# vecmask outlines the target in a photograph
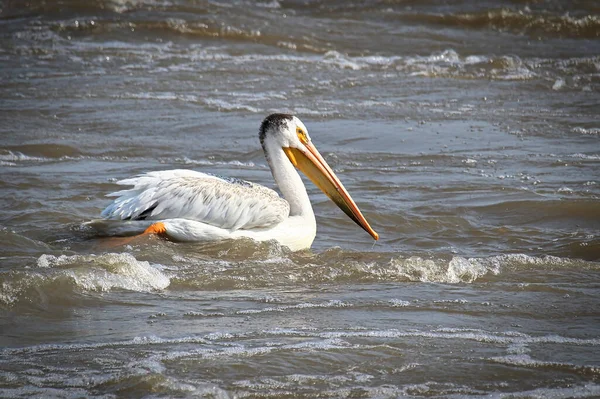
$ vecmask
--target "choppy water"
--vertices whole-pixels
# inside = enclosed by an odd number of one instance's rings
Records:
[[[0,1],[0,397],[410,397],[563,398],[600,396],[600,6],[595,1],[475,1],[471,2],[411,1],[236,1]],[[182,167],[273,184],[256,135],[262,118],[273,111],[294,112],[305,122],[315,142],[382,238],[376,244],[309,182],[319,228],[312,251],[293,253],[274,244],[236,243],[180,244],[152,239],[109,250],[81,224],[99,215],[116,180],[146,171]]]

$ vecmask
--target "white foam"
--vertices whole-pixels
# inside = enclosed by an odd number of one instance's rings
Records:
[[[587,160],[600,160],[600,155],[593,155],[578,153],[570,155],[573,157]]]
[[[312,303],[302,303],[294,305],[285,305],[274,307],[270,307],[259,309],[250,309],[238,311],[237,310],[236,314],[256,314],[272,312],[281,312],[292,309],[324,308],[334,308],[351,307],[352,304],[345,302],[337,300],[332,300],[330,301],[316,304]]]
[[[311,263],[298,265],[293,257],[281,256],[281,250],[277,247],[268,247],[271,252],[261,254],[259,259],[250,260],[252,266],[266,272],[247,274],[248,261],[230,261],[178,256],[173,256],[173,261],[185,269],[193,268],[194,273],[189,276],[195,286],[204,284],[211,285],[218,281],[224,281],[228,283],[241,284],[245,287],[272,283],[276,280],[283,284],[300,281],[346,281],[349,277],[354,281],[405,281],[453,284],[471,283],[507,272],[536,269],[580,269],[593,270],[600,269],[599,263],[548,256],[536,257],[520,254],[514,254],[480,258],[465,258],[457,255],[449,259],[437,258],[428,259],[416,256],[408,258],[395,257],[390,260],[387,256],[381,256],[376,260],[368,262],[346,259],[329,265],[326,254],[320,261],[320,255]],[[340,306],[330,302],[275,306],[267,308],[242,310],[247,313],[279,312],[304,306],[322,307],[327,306]],[[198,272],[202,275],[202,279],[198,279]]]
[[[71,256],[63,255],[58,256],[43,254],[37,260],[37,267],[59,269],[58,273],[48,278],[56,278],[62,276],[70,277],[80,289],[94,291],[108,291],[116,288],[144,292],[164,289],[169,286],[171,280],[156,267],[151,266],[149,262],[137,260],[131,253],[110,253],[99,255],[75,255]]]
[[[185,313],[184,312],[184,316],[194,318],[205,318],[220,317],[224,317],[225,315],[224,313],[220,312],[207,312],[209,313],[202,312],[190,311]]]
[[[94,159],[94,157],[84,156],[73,156],[65,155],[58,157],[53,158],[51,157],[40,157],[28,155],[18,151],[12,151],[8,150],[4,153],[0,154],[0,166],[16,166],[20,164],[35,164],[52,162],[63,161],[69,161],[85,159]],[[100,159],[104,159],[101,156]]]
[[[281,4],[276,0],[271,0],[273,1],[262,3],[264,2],[256,2],[255,4],[257,7],[266,8],[276,9],[281,8]]]
[[[360,345],[352,345],[338,338],[325,338],[327,339],[315,341],[313,340],[290,344],[282,344],[278,342],[274,342],[266,343],[264,346],[254,347],[233,343],[228,343],[220,347],[203,347],[196,349],[183,351],[169,352],[168,354],[160,356],[161,360],[172,360],[199,357],[205,359],[213,359],[235,357],[250,357],[263,355],[278,351],[307,351],[305,352],[332,350],[346,348],[356,348]]]
[[[451,283],[470,283],[483,276],[489,273],[496,274],[500,272],[499,266],[492,264],[482,262],[478,259],[468,259],[461,257],[454,257],[449,261],[426,259],[417,256],[404,259],[391,259],[389,266],[391,266],[388,272],[395,272],[396,275],[408,278],[411,281]]]
[[[460,304],[464,304],[469,303],[469,301],[465,299],[454,299],[452,300],[435,300],[432,302],[438,304],[443,303],[447,303]]]
[[[197,96],[189,94],[179,94],[168,92],[148,92],[134,93],[124,92],[120,94],[113,97],[120,99],[138,99],[151,100],[174,101],[191,102],[196,103],[201,102]]]
[[[554,83],[552,87],[552,90],[558,91],[562,89],[565,85],[565,81],[563,79],[559,78]]]
[[[231,62],[238,64],[264,62],[320,64],[335,68],[357,71],[367,69],[383,70],[391,68],[418,76],[457,75],[484,77],[502,80],[519,80],[535,78],[537,75],[530,69],[517,56],[508,56],[495,59],[481,55],[460,56],[454,49],[449,49],[426,56],[404,56],[398,55],[384,56],[380,55],[362,56],[351,56],[332,50],[326,52],[322,55],[314,54],[255,54],[233,55],[220,52],[220,49],[206,49],[192,50],[190,57],[193,62],[201,60]],[[279,41],[278,46],[293,49],[297,48],[297,44]],[[486,70],[485,67],[496,61],[500,66],[491,70]]]
[[[129,340],[104,342],[81,344],[44,344],[18,348],[6,348],[0,349],[0,354],[14,354],[14,355],[35,353],[61,351],[74,351],[76,352],[88,349],[98,349],[107,348],[136,346],[140,345],[145,346],[153,346],[179,344],[204,344],[208,342],[210,335],[203,337],[195,337],[171,338],[171,339],[152,336],[147,336],[135,337]],[[221,339],[231,338],[235,336],[224,333],[220,335]]]
[[[570,194],[571,194],[575,191],[574,190],[568,187],[564,186],[562,187],[560,187],[557,191],[557,193]]]
[[[21,294],[24,289],[23,284],[19,282],[11,282],[3,281],[0,287],[0,303],[7,305],[11,305],[17,302]],[[30,277],[32,279],[39,278],[39,275]]]
[[[566,387],[550,388],[539,388],[527,391],[515,392],[505,393],[507,392],[496,392],[484,395],[485,399],[566,399],[589,398],[598,398],[600,395],[600,385],[589,383],[584,385],[578,385]]]
[[[443,62],[448,63],[460,63],[460,58],[458,54],[455,50],[451,49],[447,49],[442,52],[443,53],[435,54],[422,58],[430,62],[435,63]]]
[[[588,128],[576,127],[571,130],[574,133],[586,135],[600,135],[600,128]]]
[[[430,331],[403,331],[394,329],[384,330],[337,331],[324,332],[317,334],[319,337],[326,338],[374,337],[381,338],[408,338],[406,337],[441,339],[462,340],[482,342],[506,345],[549,344],[583,346],[600,346],[600,339],[596,338],[587,339],[564,337],[556,335],[532,336],[525,334],[511,331],[501,332],[488,332],[483,330],[473,329],[447,328],[443,328]]]
[[[395,307],[406,307],[410,306],[410,302],[394,298],[394,299],[389,300],[389,302],[390,306]]]
[[[5,162],[12,166],[17,162],[41,162],[50,161],[50,159],[46,158],[30,156],[17,151],[14,152],[9,150],[4,154],[0,154],[0,161]]]
[[[553,362],[537,360],[526,354],[513,354],[504,356],[494,357],[488,359],[494,362],[499,363],[529,368],[554,368],[565,369],[573,372],[587,374],[600,375],[600,367],[591,365],[580,365],[569,363]]]
[[[35,397],[42,398],[77,398],[82,397],[96,399],[114,399],[115,396],[111,394],[94,394],[83,388],[65,387],[58,388],[29,386],[23,386],[25,387],[13,388],[0,388],[0,397],[5,398],[31,398]]]
[[[186,165],[199,165],[208,166],[217,165],[238,166],[242,167],[253,168],[257,167],[266,168],[266,165],[257,165],[253,162],[244,162],[236,160],[228,161],[222,161],[200,160],[192,159],[186,156],[176,158],[170,161],[170,160],[161,159],[161,163],[170,162],[182,163]]]
[[[264,112],[264,110],[251,106],[240,103],[234,103],[226,101],[222,99],[210,98],[206,98],[202,101],[210,107],[213,107],[220,111],[237,111],[242,110],[254,113],[259,113]]]

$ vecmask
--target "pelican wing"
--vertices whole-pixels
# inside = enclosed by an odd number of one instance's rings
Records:
[[[218,227],[232,230],[268,227],[282,222],[289,214],[289,204],[274,191],[268,188],[242,180],[221,177],[189,170],[171,170],[145,173],[136,177],[119,181],[117,184],[134,186],[132,188],[107,195],[117,197],[102,213],[102,217],[115,220],[161,220],[175,218],[180,218],[198,221]]]

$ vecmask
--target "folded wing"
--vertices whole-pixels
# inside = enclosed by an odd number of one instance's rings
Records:
[[[117,184],[134,186],[132,188],[109,194],[109,196],[117,197],[102,213],[103,218],[115,220],[162,220],[176,218],[190,219],[226,229],[235,230],[240,229],[265,228],[280,223],[289,216],[289,204],[274,191],[268,188],[242,180],[221,177],[189,170],[170,170],[145,173],[136,177],[119,181]]]

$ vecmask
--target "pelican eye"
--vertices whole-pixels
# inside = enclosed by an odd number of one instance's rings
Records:
[[[303,144],[307,144],[309,140],[308,141],[308,137],[306,133],[302,128],[298,127],[297,126],[296,132],[299,139]]]

